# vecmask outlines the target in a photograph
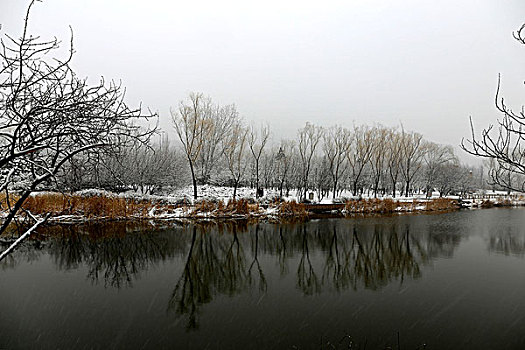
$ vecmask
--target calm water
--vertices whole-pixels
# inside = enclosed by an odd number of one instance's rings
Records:
[[[216,225],[159,228],[155,230],[118,224],[53,228],[53,235],[45,241],[35,240],[0,263],[0,348],[104,349],[108,348],[251,349],[322,349],[347,348],[352,337],[353,348],[382,349],[389,346],[400,349],[415,349],[425,344],[427,349],[524,349],[525,343],[525,209],[489,209],[442,214],[350,219],[323,219],[300,224]]]

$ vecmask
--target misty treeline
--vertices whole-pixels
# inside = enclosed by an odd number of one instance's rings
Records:
[[[56,185],[63,190],[77,190],[94,187],[117,191],[135,190],[145,194],[155,194],[167,189],[193,184],[194,198],[198,197],[198,184],[230,186],[235,199],[238,186],[250,186],[258,196],[267,189],[278,190],[281,197],[293,194],[304,200],[310,192],[316,192],[317,198],[338,197],[345,190],[356,196],[410,195],[416,193],[430,193],[435,190],[442,195],[466,192],[483,186],[483,169],[464,166],[460,163],[451,146],[437,144],[424,139],[420,133],[407,131],[402,127],[387,127],[380,125],[355,125],[351,127],[336,125],[324,127],[309,123],[298,129],[295,137],[275,142],[268,125],[248,125],[241,117],[234,104],[221,105],[200,93],[192,93],[176,107],[171,110],[172,124],[175,132],[169,132],[147,142],[127,142],[94,154],[73,156],[56,177]]]

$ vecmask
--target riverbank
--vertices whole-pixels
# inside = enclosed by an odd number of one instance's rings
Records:
[[[525,197],[520,196],[506,197],[479,198],[468,200],[460,200],[456,197],[446,198],[405,197],[399,198],[346,198],[333,201],[325,199],[311,203],[298,203],[295,197],[287,197],[280,199],[270,192],[264,197],[256,200],[252,197],[244,197],[237,200],[228,199],[223,189],[210,187],[214,194],[193,201],[185,195],[146,196],[130,193],[118,194],[97,190],[90,190],[67,194],[51,192],[35,193],[27,199],[23,206],[24,210],[41,217],[50,213],[49,223],[75,223],[95,221],[144,220],[200,220],[223,219],[253,219],[277,221],[290,219],[299,220],[314,217],[318,214],[329,214],[343,217],[358,214],[388,214],[450,211],[464,207],[475,208],[486,208],[504,206],[525,206]],[[0,196],[1,215],[5,217],[9,206],[5,196]],[[12,196],[10,200],[11,204],[17,198]],[[22,210],[20,217],[26,216]]]
[[[329,213],[344,216],[356,213],[380,213],[378,214],[451,210],[460,208],[459,202],[455,199],[437,198],[428,200],[414,199],[410,200],[376,199],[349,199],[345,203],[333,204],[316,204],[298,203],[294,200],[277,200],[256,202],[250,199],[228,200],[212,200],[204,199],[197,201],[193,204],[183,200],[171,201],[167,198],[127,198],[108,193],[104,193],[92,195],[65,194],[45,192],[33,195],[24,203],[23,208],[37,216],[52,214],[48,222],[63,223],[73,223],[89,221],[135,220],[215,219],[248,219],[253,218],[277,220],[290,218],[303,219],[318,213]],[[8,207],[5,197],[0,199],[0,205],[4,208]],[[8,212],[4,210],[1,215],[6,216]],[[22,212],[21,216],[26,215]]]

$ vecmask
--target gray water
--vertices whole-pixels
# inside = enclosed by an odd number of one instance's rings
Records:
[[[150,228],[127,224],[48,227],[0,264],[0,349],[77,349],[136,348],[159,349],[319,349],[348,348],[351,341],[352,349],[416,348],[437,349],[525,349],[525,209],[487,209],[432,215],[414,215],[344,219],[323,219],[294,224],[261,224],[231,223]]]

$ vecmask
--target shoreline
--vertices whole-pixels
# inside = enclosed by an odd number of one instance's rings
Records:
[[[44,230],[44,232],[38,230],[27,240],[40,242],[49,237],[47,230],[56,227],[66,228],[70,226],[86,227],[102,225],[130,225],[135,228],[141,228],[141,230],[153,230],[164,229],[176,226],[197,225],[239,225],[243,226],[260,223],[279,224],[298,224],[321,219],[350,219],[383,218],[410,215],[439,215],[464,210],[478,210],[494,208],[516,208],[525,207],[525,204],[511,205],[497,203],[491,206],[479,206],[463,207],[459,206],[455,208],[426,210],[422,209],[387,212],[356,212],[344,213],[340,212],[320,213],[310,213],[305,216],[283,216],[259,215],[204,216],[182,217],[124,217],[116,218],[71,216],[67,219],[60,217],[53,217],[39,228]],[[6,231],[0,237],[0,247],[12,244],[19,236],[16,229]],[[86,231],[87,236],[92,234]]]
[[[321,217],[346,218],[364,215],[388,215],[434,213],[448,212],[466,208],[516,207],[525,206],[525,201],[506,198],[462,200],[458,198],[388,198],[348,199],[343,203],[298,203],[293,200],[269,200],[265,198],[257,202],[252,198],[242,198],[235,201],[219,199],[210,200],[204,198],[192,204],[184,198],[173,201],[168,197],[147,198],[133,197],[123,197],[110,193],[100,193],[92,195],[64,194],[51,192],[35,193],[22,206],[38,218],[50,213],[51,215],[45,225],[59,224],[70,225],[95,222],[143,222],[147,221],[160,222],[177,222],[181,223],[207,221],[256,220],[260,221],[277,222],[304,221]],[[23,221],[28,214],[20,213],[16,217]],[[0,210],[0,216],[5,217],[8,212]],[[5,204],[0,197],[1,204]]]

